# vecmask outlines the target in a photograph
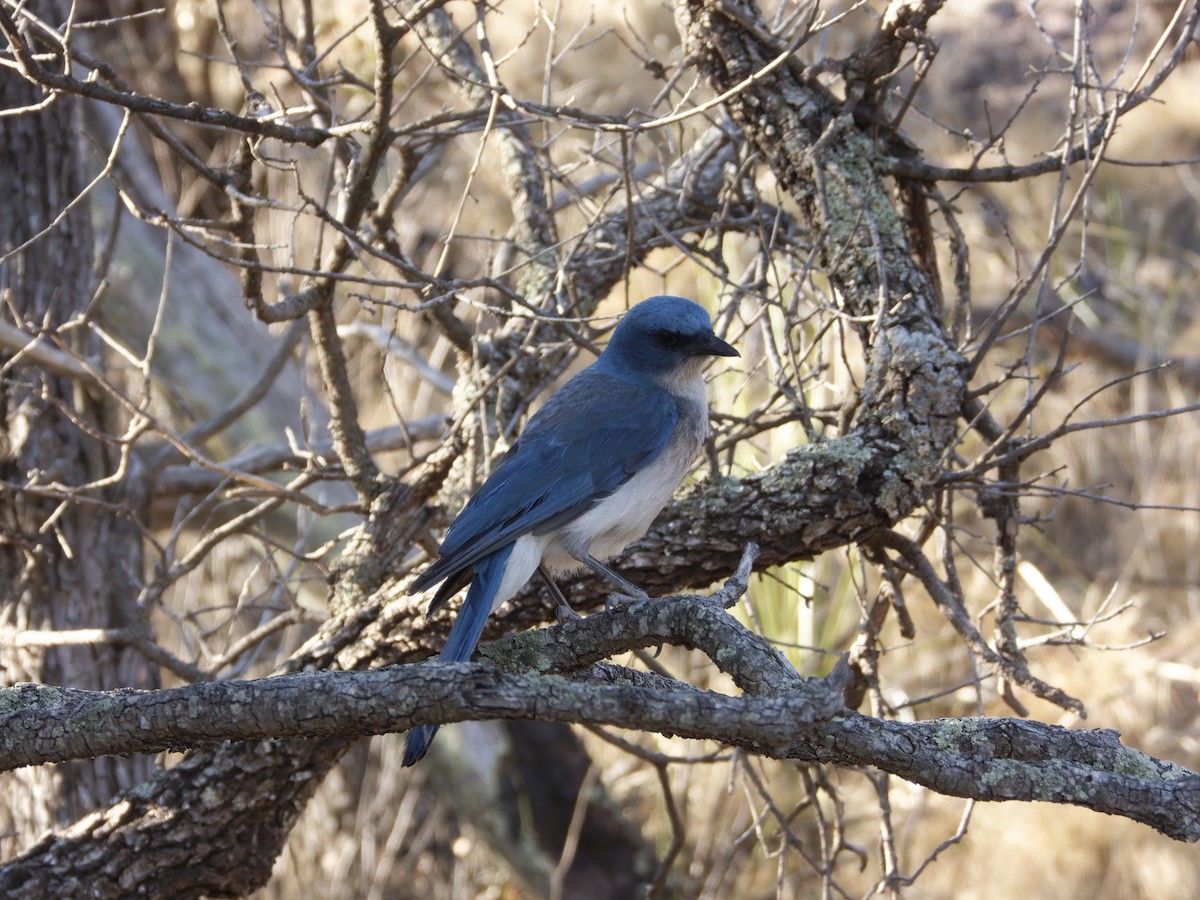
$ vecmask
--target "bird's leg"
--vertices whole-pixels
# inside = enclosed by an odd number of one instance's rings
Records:
[[[560,625],[571,619],[577,619],[582,617],[573,610],[562,592],[543,565],[539,564],[537,568],[537,572],[550,592],[556,603],[556,620]]]
[[[610,605],[613,600],[644,600],[649,599],[648,594],[642,589],[628,581],[612,569],[589,554],[584,553],[578,555],[572,554],[577,561],[587,566],[607,580],[614,586],[618,588],[619,593],[606,599],[606,610]]]

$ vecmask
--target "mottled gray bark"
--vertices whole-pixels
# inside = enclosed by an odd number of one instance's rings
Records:
[[[482,663],[434,663],[365,672],[307,672],[248,682],[222,682],[154,692],[89,692],[34,685],[0,691],[0,766],[32,764],[90,753],[158,750],[228,738],[243,740],[309,735],[333,740],[406,728],[414,724],[486,718],[535,718],[545,721],[609,725],[720,741],[771,757],[849,765],[870,765],[946,794],[985,800],[1035,800],[1073,804],[1133,818],[1179,840],[1200,840],[1200,775],[1122,746],[1112,731],[1081,731],[1009,719],[950,719],[911,723],[875,719],[844,709],[842,697],[848,671],[841,665],[826,679],[801,679],[782,655],[723,610],[745,589],[742,578],[713,598],[687,597],[633,603],[555,628],[511,636],[484,648]],[[598,662],[614,653],[662,642],[699,648],[746,693],[738,698],[701,690],[660,676],[627,672]],[[109,878],[122,871],[125,891],[137,886],[109,854],[99,854],[90,881],[104,897]],[[26,865],[15,865],[0,877],[0,884],[13,897],[34,880]],[[41,849],[47,862],[54,860],[54,841],[48,839]],[[37,878],[38,891],[60,885]]]
[[[81,486],[111,471],[115,455],[75,424],[105,432],[120,431],[104,398],[68,378],[22,364],[20,353],[3,353],[4,380],[0,395],[0,629],[38,630],[145,626],[135,603],[141,537],[131,517],[143,509],[144,499],[114,489],[84,490]],[[67,210],[86,184],[80,155],[77,100],[61,95],[46,107],[4,120],[0,130],[0,258],[0,307],[7,323],[28,334],[49,333],[88,307],[92,289],[93,238],[86,199]],[[49,828],[75,819],[148,775],[149,760],[108,758],[9,774],[0,779],[0,853],[7,856]],[[5,640],[0,643],[0,678],[5,684],[39,680],[72,687],[155,686],[155,669],[132,651],[103,646],[18,647]],[[0,66],[0,109],[36,106],[46,95],[9,68]],[[66,338],[72,352],[95,359],[99,343],[87,328],[76,328]],[[52,16],[52,3],[34,3],[31,8]],[[112,515],[115,505],[126,506],[129,516]]]

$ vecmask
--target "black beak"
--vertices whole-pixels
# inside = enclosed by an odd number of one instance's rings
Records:
[[[710,356],[733,357],[740,357],[740,353],[731,345],[714,334],[710,333],[702,338],[696,349],[697,353]]]

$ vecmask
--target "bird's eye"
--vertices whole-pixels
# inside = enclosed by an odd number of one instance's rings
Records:
[[[666,330],[660,330],[652,333],[651,337],[657,345],[665,349],[677,348],[683,344],[684,340],[684,336],[677,332]]]

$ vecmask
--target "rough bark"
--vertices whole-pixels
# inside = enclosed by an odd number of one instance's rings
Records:
[[[112,471],[114,455],[75,424],[76,419],[107,433],[116,426],[102,400],[70,379],[21,365],[21,354],[5,353],[0,413],[0,628],[43,630],[116,627],[137,628],[144,624],[135,602],[141,537],[130,517],[113,515],[109,504],[124,504],[133,516],[143,507],[143,498],[122,496],[116,491],[80,491],[81,486]],[[50,333],[85,309],[91,299],[92,234],[86,200],[67,210],[84,186],[76,100],[61,95],[42,110],[4,119],[0,132],[0,195],[5,198],[0,230],[0,293],[9,322],[27,333]],[[148,759],[106,759],[13,773],[0,780],[0,849],[7,855],[51,827],[74,819],[143,779],[151,771]],[[40,681],[69,686],[155,686],[156,671],[134,652],[101,645],[19,649],[6,641],[0,645],[0,678],[6,683]],[[46,95],[9,68],[0,68],[0,108],[37,105]],[[87,328],[76,328],[66,337],[71,351],[94,359],[98,348]],[[53,13],[50,3],[41,3],[40,12]]]
[[[358,673],[308,672],[249,682],[222,682],[154,692],[89,692],[30,685],[0,693],[0,765],[31,764],[78,754],[164,748],[227,737],[260,739],[305,734],[332,740],[405,728],[411,724],[485,718],[535,718],[546,721],[612,725],[722,741],[768,756],[810,762],[873,766],[946,794],[986,800],[1036,800],[1073,804],[1133,818],[1179,840],[1200,840],[1200,775],[1125,747],[1112,731],[1081,731],[1009,719],[950,719],[911,723],[875,719],[843,709],[844,665],[822,680],[800,678],[782,655],[723,610],[744,591],[744,575],[713,598],[683,597],[634,603],[556,628],[511,636],[485,648],[483,663],[434,663]],[[663,641],[699,648],[745,692],[738,698],[704,691],[668,678],[597,664],[612,653]],[[143,886],[115,854],[92,854],[85,873],[63,860],[58,868],[89,879],[101,897]],[[39,896],[69,888],[61,870],[45,878],[27,862],[7,868],[0,881],[10,896]],[[53,862],[57,842],[49,837],[39,849],[44,860]],[[302,801],[310,779],[287,794],[285,803]],[[336,752],[340,745],[311,742],[309,746]]]

